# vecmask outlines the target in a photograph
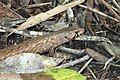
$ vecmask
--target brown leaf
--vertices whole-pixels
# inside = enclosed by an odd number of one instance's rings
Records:
[[[9,8],[4,5],[4,4],[0,2],[0,14],[1,18],[3,16],[14,18],[22,18],[22,16],[21,16]]]
[[[15,74],[0,74],[0,80],[24,80],[22,79],[21,79],[19,75]]]

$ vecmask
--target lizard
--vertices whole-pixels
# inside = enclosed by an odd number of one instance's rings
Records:
[[[36,37],[31,39],[28,39],[16,45],[15,45],[8,47],[5,48],[0,50],[0,60],[1,60],[10,56],[16,55],[22,53],[27,52],[31,52],[35,53],[39,52],[39,54],[43,53],[50,50],[51,49],[53,49],[59,46],[64,43],[68,42],[73,39],[76,35],[77,33],[82,34],[83,34],[84,31],[85,30],[79,27],[71,26],[73,27],[70,27],[63,29],[60,30],[52,33],[41,36]]]

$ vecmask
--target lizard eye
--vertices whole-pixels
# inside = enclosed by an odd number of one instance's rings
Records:
[[[65,38],[68,38],[66,35]]]

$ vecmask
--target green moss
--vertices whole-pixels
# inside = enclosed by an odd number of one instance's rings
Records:
[[[62,69],[51,69],[45,72],[45,75],[50,75],[53,79],[58,80],[86,80],[86,77],[80,74],[73,70],[69,69],[65,69],[61,68]]]

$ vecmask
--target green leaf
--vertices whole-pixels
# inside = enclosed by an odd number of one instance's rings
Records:
[[[53,79],[58,80],[87,80],[86,77],[80,74],[73,70],[69,69],[65,69],[61,68],[62,69],[51,69],[45,72],[45,75],[50,75]]]

